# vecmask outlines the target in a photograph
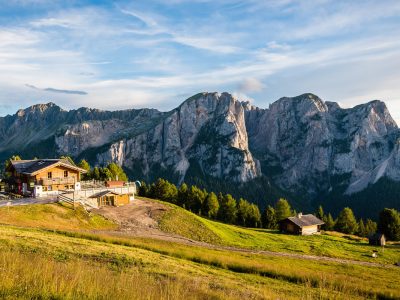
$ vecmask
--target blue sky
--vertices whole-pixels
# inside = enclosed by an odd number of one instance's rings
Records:
[[[189,96],[202,91],[230,92],[240,99],[249,100],[254,104],[263,107],[283,96],[293,96],[308,92],[315,93],[325,100],[338,101],[344,108],[375,99],[385,101],[396,120],[400,122],[400,1],[335,1],[325,0],[303,1],[284,0],[278,1],[224,1],[193,0],[114,1],[0,0],[0,115],[11,113],[22,107],[52,101],[67,109],[85,106],[108,109],[151,107],[166,110],[173,108]]]

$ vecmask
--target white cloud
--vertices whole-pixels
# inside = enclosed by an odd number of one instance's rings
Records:
[[[240,92],[247,93],[258,92],[264,89],[265,86],[264,85],[261,81],[255,78],[245,78],[238,86],[238,88]]]

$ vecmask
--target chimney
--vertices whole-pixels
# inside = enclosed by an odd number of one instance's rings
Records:
[[[297,217],[300,219],[302,217],[302,213],[301,212],[297,214]]]

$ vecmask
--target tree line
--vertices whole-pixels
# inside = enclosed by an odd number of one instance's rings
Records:
[[[178,205],[198,215],[230,224],[234,224],[247,227],[260,227],[270,229],[278,229],[279,221],[296,215],[296,211],[292,209],[288,201],[282,198],[277,201],[274,206],[268,206],[261,214],[258,206],[242,198],[237,201],[232,195],[219,193],[218,195],[213,192],[209,192],[194,185],[188,186],[185,182],[179,187],[161,178],[149,185],[142,181],[138,191],[139,196],[158,199]],[[363,237],[367,237],[378,231],[384,233],[388,240],[400,240],[400,214],[394,209],[389,209],[385,208],[380,214],[378,224],[370,219],[365,220],[361,218],[357,221],[352,210],[347,207],[342,210],[335,220],[330,213],[326,214],[321,205],[314,214],[320,219],[324,221],[323,230],[331,231],[333,230],[347,234],[354,234]]]
[[[296,215],[296,211],[292,209],[288,201],[282,198],[277,201],[274,206],[268,205],[261,214],[258,206],[242,198],[237,201],[232,195],[219,193],[218,195],[213,192],[209,192],[194,185],[190,186],[184,183],[179,188],[175,185],[166,180],[160,178],[155,182],[149,185],[144,182],[142,182],[138,195],[157,199],[176,204],[201,216],[231,224],[241,225],[247,227],[261,227],[269,229],[278,229],[278,222],[288,217]],[[365,220],[361,218],[357,221],[351,208],[346,207],[341,211],[335,220],[330,213],[326,214],[321,205],[314,214],[320,219],[324,221],[323,230],[331,231],[333,230],[347,234],[354,234],[362,237],[366,237],[378,231],[384,234],[389,240],[400,241],[400,214],[397,210],[385,208],[380,212],[378,224],[370,219]],[[128,181],[128,178],[122,167],[114,163],[111,163],[104,167],[96,167],[92,168],[88,162],[83,158],[77,165],[72,158],[68,156],[61,156],[60,158],[69,160],[69,162],[87,171],[82,177],[83,180],[115,180]],[[21,156],[15,155],[5,162],[6,170],[11,160],[21,160]]]

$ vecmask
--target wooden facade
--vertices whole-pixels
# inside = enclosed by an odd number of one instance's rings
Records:
[[[73,190],[80,188],[81,173],[86,173],[86,171],[74,165],[66,159],[36,159],[34,160],[22,160],[12,161],[7,170],[10,175],[8,181],[8,189],[13,192],[24,195],[38,196],[34,193],[38,193],[41,195],[52,193],[58,193],[58,191]]]
[[[89,197],[92,198],[96,198],[98,207],[105,206],[122,206],[130,203],[130,199],[131,195],[127,194],[119,194],[115,192],[109,191],[104,191]]]

